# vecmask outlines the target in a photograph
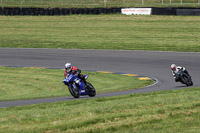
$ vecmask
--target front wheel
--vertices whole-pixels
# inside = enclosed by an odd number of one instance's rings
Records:
[[[79,98],[80,97],[79,92],[79,90],[76,84],[75,83],[73,87],[73,84],[70,84],[68,87],[69,91],[74,98]]]
[[[94,97],[96,95],[96,91],[94,87],[91,83],[87,82],[86,85],[87,83],[87,89],[89,89],[89,95],[90,97]]]

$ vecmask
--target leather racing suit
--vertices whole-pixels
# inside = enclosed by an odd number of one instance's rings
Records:
[[[175,82],[179,82],[179,80],[176,76],[176,73],[181,69],[187,74],[188,74],[189,77],[191,77],[188,72],[185,68],[186,67],[177,66],[175,71],[172,70],[172,73],[174,77],[175,81]]]

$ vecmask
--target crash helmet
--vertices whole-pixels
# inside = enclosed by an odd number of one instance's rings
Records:
[[[71,63],[66,63],[65,66],[66,71],[69,72],[70,72],[72,68],[71,67]]]
[[[176,70],[176,66],[177,65],[173,64],[172,63],[171,68],[174,72]]]

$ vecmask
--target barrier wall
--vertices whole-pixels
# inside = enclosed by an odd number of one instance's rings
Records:
[[[178,9],[174,8],[153,8],[152,11],[152,15],[176,15],[176,10]]]
[[[0,8],[0,15],[62,15],[79,14],[110,14],[121,13],[121,8]]]
[[[2,8],[1,6],[0,11],[0,15],[62,15],[79,14],[112,14],[121,13],[121,8]],[[187,15],[200,16],[200,9],[194,8],[196,9],[188,8],[152,8],[152,15]]]
[[[200,16],[200,9],[177,9],[177,15],[191,16]]]

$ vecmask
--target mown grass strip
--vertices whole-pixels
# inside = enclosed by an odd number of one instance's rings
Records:
[[[164,1],[158,0],[115,0],[109,0],[105,1],[99,0],[1,0],[0,3],[0,7],[41,7],[45,8],[52,7],[71,8],[83,8],[88,7],[86,8],[102,7],[106,8],[107,7],[149,7],[192,7],[199,7],[199,3],[200,3],[198,0],[170,0],[162,0]]]
[[[62,83],[64,72],[64,70],[55,69],[33,68],[20,68],[4,67],[0,67],[0,101],[14,100],[25,99],[29,99],[42,98],[51,97],[70,96],[70,94],[67,87]],[[88,81],[92,83],[96,89],[97,93],[102,93],[118,91],[127,90],[131,89],[138,88],[152,84],[153,82],[152,80],[146,81],[140,81],[139,79],[131,77],[121,75],[117,74],[109,74],[105,73],[93,72],[84,71],[81,73],[90,75],[89,76]]]
[[[0,16],[0,47],[32,48],[52,48],[75,49],[105,49],[142,50],[165,51],[169,51],[200,52],[200,33],[198,29],[200,29],[200,17],[196,16],[133,16],[128,16],[117,14],[119,15],[81,15],[59,16]]]
[[[77,133],[88,132],[95,133],[99,132],[103,133],[112,132],[128,132],[126,133],[139,132],[143,133],[146,132],[181,132],[185,133],[192,132],[199,132],[200,114],[200,88],[189,88],[189,89],[166,91],[141,94],[135,94],[123,96],[117,96],[113,97],[79,100],[43,104],[18,107],[6,108],[0,109],[0,123],[1,121],[0,130],[3,132],[61,132]]]

